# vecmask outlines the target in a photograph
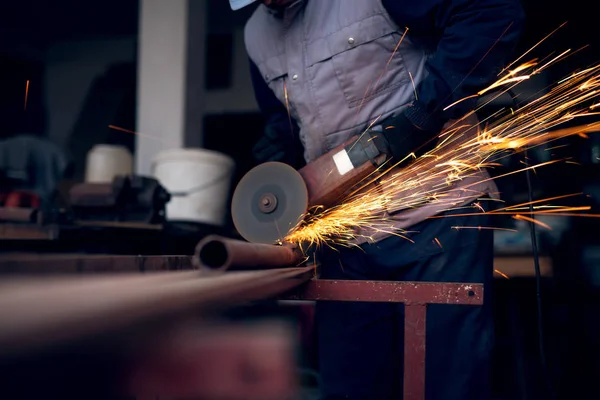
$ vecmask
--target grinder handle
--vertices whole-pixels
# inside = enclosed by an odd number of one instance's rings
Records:
[[[308,202],[309,208],[317,206],[329,207],[335,204],[356,185],[372,174],[387,157],[386,153],[381,153],[370,159],[353,155],[356,151],[356,146],[363,146],[364,153],[369,152],[364,148],[365,142],[361,136],[354,136],[346,142],[308,164],[299,171],[307,187],[309,198]]]

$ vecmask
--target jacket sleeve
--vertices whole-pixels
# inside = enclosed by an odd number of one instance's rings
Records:
[[[459,100],[471,95],[488,86],[498,79],[497,75],[510,61],[523,28],[524,12],[519,0],[382,0],[384,5],[390,16],[398,25],[408,28],[417,38],[424,37],[434,38],[433,54],[425,64],[429,74],[417,87],[419,107],[409,107],[409,119],[418,124],[425,114],[447,119],[462,116],[474,108],[476,99],[468,100],[450,108],[447,113],[441,112],[445,107]]]

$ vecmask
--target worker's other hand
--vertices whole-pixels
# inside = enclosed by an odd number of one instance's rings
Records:
[[[412,153],[416,158],[421,156],[435,147],[437,143],[437,137],[446,121],[439,115],[427,113],[422,105],[417,102],[415,102],[398,115],[385,120],[378,126],[387,140],[390,154],[393,158],[392,163],[408,162],[412,160]]]
[[[283,127],[278,124],[268,124],[265,128],[263,135],[253,147],[252,152],[255,159],[258,163],[262,163],[270,161],[276,161],[288,164],[296,168],[300,167],[303,160],[303,150],[300,141],[296,138],[294,134],[289,132],[290,127]]]
[[[253,148],[253,155],[258,162],[279,161],[283,159],[285,154],[284,147],[282,141],[274,127],[267,125],[262,136]]]

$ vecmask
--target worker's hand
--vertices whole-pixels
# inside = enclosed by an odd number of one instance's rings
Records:
[[[385,120],[378,126],[388,143],[389,151],[393,158],[392,163],[409,162],[413,157],[406,157],[412,154],[418,157],[433,149],[436,145],[437,141],[437,136],[440,132],[445,122],[440,116],[427,115],[418,104],[413,104],[400,114]]]
[[[303,160],[303,150],[300,141],[294,137],[291,133],[284,131],[279,125],[274,125],[268,124],[265,128],[264,134],[255,145],[252,150],[253,155],[256,161],[260,163],[271,161],[276,161],[285,163],[299,169],[300,164]],[[290,130],[286,127],[288,131]]]
[[[284,158],[284,147],[282,141],[277,132],[276,129],[269,125],[267,125],[263,135],[255,145],[253,148],[253,153],[254,157],[258,162],[279,161]]]

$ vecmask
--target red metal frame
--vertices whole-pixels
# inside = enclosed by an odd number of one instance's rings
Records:
[[[381,302],[396,302],[405,304],[404,347],[404,400],[425,400],[426,323],[427,304],[483,305],[483,284],[449,283],[407,282],[355,281],[333,280],[311,280],[285,299],[294,300]]]

